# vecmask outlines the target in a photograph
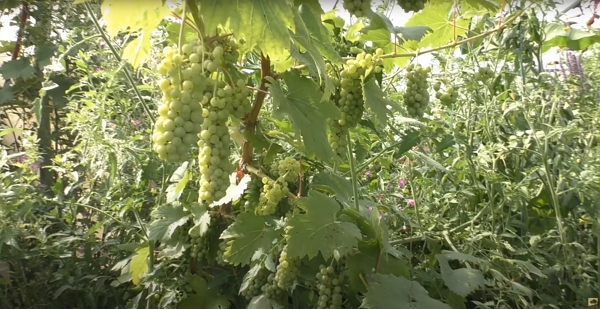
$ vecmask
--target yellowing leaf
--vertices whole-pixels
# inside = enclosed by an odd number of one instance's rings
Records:
[[[229,1],[219,0],[198,0],[205,27],[209,32],[205,35],[214,35],[216,30],[219,25],[231,30],[236,38],[245,38],[246,43],[241,46],[241,53],[249,51],[258,46],[264,54],[268,55],[272,61],[289,58],[290,36],[288,29],[294,31],[294,16],[293,11],[287,0],[233,0]]]
[[[469,19],[458,16],[455,24],[453,12],[451,13],[453,6],[453,1],[430,1],[425,9],[416,14],[407,21],[404,27],[413,26],[427,26],[434,31],[424,36],[418,45],[421,47],[431,47],[433,48],[442,46],[454,40],[455,36],[460,36],[466,33],[469,25]]]
[[[122,30],[136,31],[141,30],[141,36],[130,42],[125,48],[123,52],[123,58],[133,65],[136,68],[150,58],[150,37],[152,33],[163,19],[170,14],[170,10],[167,6],[163,5],[162,0],[132,1],[110,0],[105,0],[101,7],[103,18],[106,24],[107,33],[112,37],[116,36]]]
[[[131,260],[129,268],[131,275],[132,281],[134,285],[139,285],[140,277],[148,271],[148,267],[147,260],[149,253],[149,248],[146,246],[136,250],[136,254]]]
[[[75,4],[83,4],[83,3],[91,1],[92,0],[76,0],[72,3]]]

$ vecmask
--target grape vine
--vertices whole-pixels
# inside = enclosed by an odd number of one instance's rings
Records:
[[[407,13],[412,12],[418,12],[424,9],[425,5],[428,0],[397,0],[398,5]]]

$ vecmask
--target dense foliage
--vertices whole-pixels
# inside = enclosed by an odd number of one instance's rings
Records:
[[[0,5],[20,29],[14,42],[3,41],[1,50],[12,57],[0,66],[5,83],[0,91],[3,146],[0,156],[0,308],[308,308],[329,309],[454,308],[588,308],[588,298],[600,297],[600,121],[600,69],[597,28],[575,29],[560,21],[541,18],[554,4],[534,3],[521,6],[500,0],[388,0],[376,8],[373,1],[343,0],[336,7],[353,15],[349,21],[323,9],[318,1],[254,0],[226,1],[186,0],[177,7],[162,1],[81,0],[50,3],[7,1]],[[413,14],[401,27],[393,24],[385,15],[395,7]],[[545,67],[541,56],[555,46],[562,56],[554,71]],[[8,121],[16,117],[24,121],[19,128]],[[422,55],[433,56],[424,64]]]

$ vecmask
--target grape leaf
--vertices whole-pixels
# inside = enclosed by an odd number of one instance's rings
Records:
[[[295,33],[290,31],[290,34],[296,43],[297,43],[306,50],[306,53],[301,53],[294,45],[290,50],[293,57],[307,64],[312,75],[319,77],[321,83],[325,83],[324,91],[320,100],[323,101],[330,97],[336,89],[332,81],[328,76],[326,70],[326,64],[322,54],[314,45],[308,29],[300,16],[296,13],[294,13],[295,29],[296,29]],[[304,56],[308,54],[308,58]]]
[[[326,27],[323,24],[319,15],[307,4],[302,4],[299,8],[299,14],[310,34],[313,43],[323,56],[334,63],[342,63],[342,58],[333,47],[330,34]]]
[[[452,309],[449,305],[434,299],[430,297],[427,291],[418,283],[401,277],[397,277],[390,275],[377,274],[373,276],[372,281],[360,307],[370,309],[393,309],[400,308],[423,309]]]
[[[258,216],[250,212],[246,212],[237,216],[235,222],[228,227],[219,238],[232,241],[224,253],[230,263],[236,266],[240,265],[244,266],[250,264],[255,253],[259,250],[269,251],[273,241],[278,237],[278,233],[271,227],[267,226],[267,217],[262,216]]]
[[[429,47],[436,48],[454,40],[456,34],[456,37],[464,35],[467,31],[470,20],[462,16],[458,16],[454,22],[454,14],[451,13],[454,3],[451,1],[429,1],[424,9],[414,15],[406,22],[404,26],[429,26],[433,31],[423,37],[419,44],[420,47]]]
[[[171,13],[170,9],[159,0],[147,0],[142,2],[114,0],[104,0],[101,6],[102,17],[106,24],[107,33],[114,38],[119,32],[124,30],[137,31],[141,29],[140,36],[127,44],[123,51],[123,59],[128,61],[135,68],[142,64],[150,58],[151,41],[150,40],[152,32],[154,32],[162,20]],[[134,15],[130,12],[136,12]]]
[[[13,86],[8,85],[1,88],[0,89],[0,105],[6,102],[10,102],[10,101],[14,100],[14,93]]]
[[[35,50],[35,54],[34,54],[37,61],[37,65],[41,68],[52,64],[52,58],[55,54],[58,49],[57,46],[51,45],[39,45],[41,46],[36,46]]]
[[[332,190],[326,190],[335,194],[337,198],[347,202],[350,199],[352,191],[352,183],[347,179],[343,177],[336,174],[325,171],[314,176],[313,181],[310,185],[314,188],[321,186],[326,186]]]
[[[388,105],[394,109],[400,109],[400,106],[395,102],[385,98],[385,94],[381,89],[376,83],[375,79],[371,78],[367,81],[362,83],[363,90],[363,94],[365,102],[366,107],[370,109],[376,116],[380,123],[384,126],[387,124],[388,114],[392,114],[392,110],[387,108]]]
[[[148,236],[150,240],[166,240],[170,239],[176,228],[183,225],[188,221],[189,215],[180,204],[175,203],[173,204],[168,204],[162,205],[155,209],[153,213],[153,217],[158,218],[150,224],[148,228]]]
[[[350,252],[358,245],[358,241],[361,237],[361,232],[354,224],[347,222],[341,222],[336,220],[336,214],[341,209],[335,200],[317,191],[310,191],[309,196],[298,199],[297,203],[306,210],[306,214],[299,214],[295,215],[290,219],[289,224],[291,230],[288,235],[288,256],[301,258],[307,256],[311,259],[317,256],[320,251],[323,258],[327,259],[333,256],[335,249],[342,257]]]
[[[245,38],[246,43],[240,46],[240,54],[250,51],[257,46],[264,54],[269,56],[271,60],[278,59],[285,59],[290,55],[285,51],[289,50],[290,36],[288,29],[294,31],[294,17],[293,10],[286,0],[240,0],[234,1],[212,0],[198,0],[204,23],[206,29],[216,29],[220,24],[230,29],[239,38]]]
[[[30,63],[29,58],[25,57],[21,58],[16,60],[10,60],[3,63],[0,67],[0,74],[4,77],[2,78],[6,80],[14,78],[21,78],[26,79],[33,76],[35,72],[34,67]]]
[[[482,272],[476,269],[461,268],[454,270],[449,266],[448,259],[443,255],[437,255],[436,257],[440,265],[442,279],[449,289],[458,295],[465,297],[476,290],[485,287],[485,279]]]
[[[219,294],[218,289],[209,286],[205,279],[195,275],[190,275],[185,278],[186,281],[195,293],[188,296],[181,300],[177,306],[178,309],[228,309],[231,305],[230,301],[224,296]]]
[[[600,35],[595,33],[569,27],[561,23],[552,22],[546,25],[544,29],[545,36],[545,40],[542,48],[542,52],[546,52],[553,47],[567,48],[571,50],[582,50],[596,43],[600,43]]]
[[[339,116],[339,111],[330,101],[319,101],[322,96],[318,86],[314,81],[302,76],[297,71],[290,71],[283,74],[284,81],[289,86],[289,90],[286,94],[278,81],[270,77],[267,77],[270,83],[270,93],[273,99],[275,115],[280,117],[286,115],[290,120],[295,131],[301,133],[307,156],[315,156],[324,161],[331,161],[335,155],[329,144],[326,132],[326,119]]]
[[[242,283],[240,287],[239,293],[241,294],[243,291],[247,290],[252,282],[252,281],[259,273],[263,266],[259,264],[255,264],[251,269],[247,271],[243,278]]]
[[[319,15],[325,14],[318,0],[294,0],[294,5],[295,7],[299,7],[303,5],[308,6]]]
[[[251,179],[250,175],[246,174],[239,182],[238,184],[232,183],[226,190],[225,196],[219,200],[214,202],[209,206],[213,207],[223,205],[239,199],[244,193]],[[231,176],[237,177],[235,172]]]
[[[143,247],[136,250],[136,254],[132,257],[131,262],[129,266],[129,270],[131,274],[132,283],[137,286],[139,284],[140,278],[143,275],[148,271],[147,259],[149,255],[149,249],[148,245]]]
[[[202,237],[207,233],[210,226],[211,221],[211,217],[208,208],[205,204],[193,203],[190,206],[191,215],[193,219],[194,225],[189,231],[190,236],[198,237]]]
[[[277,301],[272,300],[263,294],[256,296],[251,300],[246,309],[282,309],[283,307],[276,302]]]
[[[380,258],[380,247],[375,243],[359,242],[358,247],[358,253],[352,255],[347,257],[348,274],[350,281],[350,286],[355,289],[363,293],[367,291],[363,281],[361,280],[361,276],[368,276],[372,274],[372,269],[378,264],[379,266],[377,270],[379,274],[386,274],[410,278],[410,267],[406,260],[398,259],[391,255],[383,253]]]
[[[470,11],[474,11],[473,16],[486,14],[484,13],[488,12],[492,14],[499,12],[500,7],[500,1],[494,0],[491,1],[487,0],[465,0],[461,2],[461,13],[465,14]]]

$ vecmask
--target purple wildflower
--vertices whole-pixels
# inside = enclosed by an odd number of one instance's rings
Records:
[[[407,204],[409,207],[413,207],[415,205],[415,201],[413,199],[409,199],[407,200]]]
[[[139,127],[142,123],[142,121],[138,119],[134,120],[133,119],[132,123],[134,127]]]
[[[398,180],[398,184],[400,188],[404,188],[407,184],[407,182],[406,178],[401,178]]]
[[[365,177],[370,178],[372,177],[372,172],[369,170],[368,169],[365,173]]]
[[[16,158],[17,162],[21,163],[25,162],[28,158],[28,156],[26,155],[22,155]]]
[[[378,196],[379,201],[383,201],[385,198],[385,196],[381,194]]]
[[[406,231],[407,230],[407,226],[405,225],[402,226],[402,231]]]

